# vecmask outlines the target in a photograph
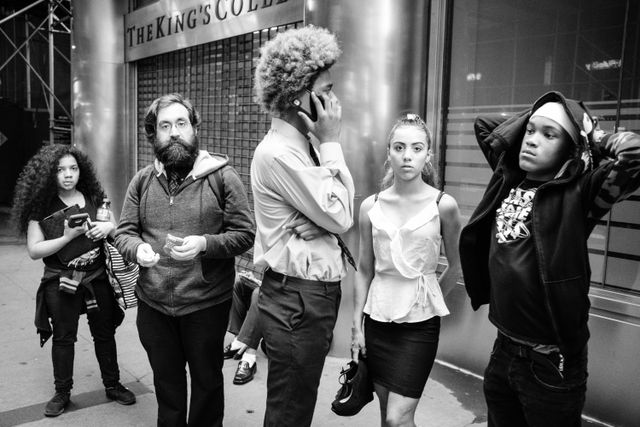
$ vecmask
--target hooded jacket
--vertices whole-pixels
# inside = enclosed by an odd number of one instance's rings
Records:
[[[141,267],[136,293],[141,300],[158,311],[173,316],[185,315],[217,304],[230,299],[235,276],[235,257],[248,250],[253,244],[255,229],[245,189],[236,171],[227,165],[227,156],[213,155],[201,150],[192,169],[174,195],[170,195],[164,166],[158,160],[138,172],[129,184],[115,239],[115,245],[125,259],[135,262],[138,246],[143,243],[149,243],[155,252],[161,255],[159,262],[151,268]],[[184,261],[175,260],[162,251],[168,233],[180,237],[191,235],[203,235],[206,240],[206,250],[192,260]],[[207,176],[221,168],[224,193],[224,212],[220,207]]]
[[[538,279],[543,289],[546,310],[550,317],[554,335],[561,352],[566,355],[577,353],[583,349],[589,337],[587,322],[590,303],[588,296],[591,274],[588,256],[587,240],[597,222],[614,204],[633,193],[640,184],[640,136],[629,131],[600,137],[588,110],[579,102],[567,99],[559,92],[549,92],[536,101],[531,109],[509,117],[498,116],[477,118],[474,125],[477,141],[493,172],[482,199],[461,233],[460,248],[462,266],[466,289],[474,310],[488,303],[491,286],[488,263],[492,224],[497,209],[510,190],[519,184],[527,175],[518,165],[519,153],[528,120],[532,113],[546,102],[560,102],[580,132],[580,140],[576,142],[575,156],[567,161],[554,178],[538,187],[531,215],[531,230],[539,275]]]

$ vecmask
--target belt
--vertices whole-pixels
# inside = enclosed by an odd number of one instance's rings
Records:
[[[274,271],[270,268],[267,268],[264,273],[264,276],[272,279],[279,282],[289,282],[294,284],[314,286],[321,285],[339,286],[341,281],[321,281],[306,279],[290,276],[280,273]]]
[[[517,342],[511,339],[507,336],[499,332],[497,340],[499,347],[500,347],[510,354],[515,356],[535,361],[544,364],[551,364],[560,374],[562,376],[564,369],[564,356],[559,352],[554,352],[546,354],[536,351],[531,347]]]

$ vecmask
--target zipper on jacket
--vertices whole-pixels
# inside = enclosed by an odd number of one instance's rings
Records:
[[[170,196],[169,202],[170,206],[173,206],[174,202],[174,196]]]

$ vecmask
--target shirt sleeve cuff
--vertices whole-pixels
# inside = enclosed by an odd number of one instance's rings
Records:
[[[325,142],[319,145],[320,160],[322,164],[329,162],[340,161],[344,162],[344,158],[340,142]]]

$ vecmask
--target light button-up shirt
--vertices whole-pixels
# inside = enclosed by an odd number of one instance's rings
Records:
[[[271,128],[255,151],[251,167],[251,180],[257,229],[254,250],[254,264],[258,267],[268,267],[277,272],[287,275],[311,280],[332,281],[341,280],[347,272],[336,237],[328,233],[307,242],[296,235],[283,227],[301,215],[332,233],[344,233],[353,225],[354,187],[353,180],[345,162],[340,143],[334,142],[320,143],[319,154],[320,166],[315,166],[309,154],[308,139],[294,127],[281,119],[273,118]]]

